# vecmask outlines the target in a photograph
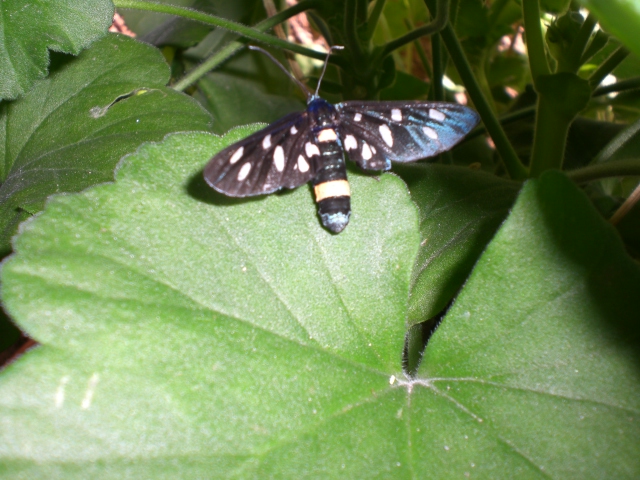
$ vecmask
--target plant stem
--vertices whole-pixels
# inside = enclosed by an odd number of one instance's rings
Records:
[[[367,22],[366,41],[370,41],[373,35],[381,14],[383,10],[386,0],[376,0],[373,8]]]
[[[511,178],[515,180],[524,180],[527,176],[527,171],[520,161],[515,151],[506,136],[497,118],[489,105],[473,75],[471,68],[466,58],[452,26],[448,24],[440,33],[442,39],[470,97],[481,117],[500,155]]]
[[[634,190],[618,209],[614,214],[608,221],[613,225],[617,225],[624,217],[635,205],[640,199],[640,184],[638,184]]]
[[[533,145],[530,163],[530,177],[537,177],[543,172],[550,169],[560,169],[563,163],[566,140],[571,121],[563,121],[558,118],[557,112],[555,106],[544,98],[544,94],[538,94],[537,111]]]
[[[607,58],[589,78],[589,82],[592,88],[597,87],[604,79],[608,75],[628,56],[629,52],[624,46],[620,46]]]
[[[594,164],[574,170],[566,172],[567,176],[575,182],[580,184],[600,180],[604,178],[631,176],[640,176],[640,160],[636,159],[628,159],[624,160]]]
[[[245,25],[215,16],[207,14],[188,8],[140,0],[114,0],[114,5],[118,8],[125,8],[151,11],[173,15],[216,26],[244,36],[255,41],[261,42],[271,46],[287,50],[321,60],[326,56],[322,53],[281,39],[259,31]]]
[[[344,27],[346,46],[352,59],[362,59],[362,52],[360,43],[357,34],[356,14],[357,0],[346,0],[345,4]]]
[[[624,80],[608,85],[597,88],[593,93],[592,97],[600,96],[615,92],[619,92],[636,89],[640,88],[640,77],[636,77]]]
[[[551,71],[547,61],[544,41],[542,33],[538,0],[522,0],[523,16],[526,35],[526,41],[530,67],[533,80],[535,86],[539,76],[544,75],[549,75]]]
[[[432,47],[432,54],[433,76],[432,80],[433,88],[433,99],[437,101],[441,101],[444,99],[443,78],[444,74],[442,62],[442,40],[440,34],[436,34],[431,37]]]
[[[190,71],[181,79],[173,85],[173,89],[177,91],[183,91],[201,78],[207,73],[222,63],[245,46],[244,42],[234,41],[227,44],[195,68]],[[303,0],[303,1],[258,23],[254,28],[259,31],[266,31],[289,18],[294,16],[301,12],[314,7],[318,2],[318,0]]]
[[[572,43],[568,52],[567,55],[570,64],[566,65],[565,71],[569,71],[572,73],[577,73],[581,65],[581,59],[594,29],[597,23],[595,16],[590,13],[584,21],[576,37]]]
[[[425,51],[424,50],[419,40],[416,40],[414,43],[423,68],[433,85],[433,72]]]

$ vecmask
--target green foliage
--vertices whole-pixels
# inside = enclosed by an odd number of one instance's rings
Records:
[[[604,28],[624,43],[626,47],[633,51],[636,55],[640,55],[640,39],[636,33],[640,27],[640,7],[637,2],[625,0],[579,0],[584,7],[589,9],[598,16]]]
[[[640,171],[640,61],[636,35],[640,14],[629,2],[584,0],[586,17],[575,2],[526,0],[303,1],[267,19],[262,1],[115,1],[127,24],[147,42],[105,33],[113,7],[110,3],[57,0],[36,7],[9,0],[2,5],[0,72],[0,214],[1,286],[0,349],[8,349],[18,336],[15,325],[40,344],[0,372],[0,473],[3,478],[456,478],[636,478],[640,476],[639,361],[640,209],[632,204]],[[347,48],[333,55],[322,92],[329,99],[450,100],[463,91],[484,122],[452,151],[429,163],[396,166],[393,173],[376,177],[351,170],[353,218],[345,231],[335,236],[320,227],[310,187],[254,199],[229,199],[208,188],[201,170],[214,153],[260,128],[258,124],[304,108],[299,89],[262,55],[240,49],[252,41],[295,53],[313,87],[324,55],[304,39],[321,37]],[[269,29],[304,10],[316,32],[290,31],[303,45],[276,38]],[[618,83],[603,86],[611,74]]]
[[[0,50],[0,99],[14,99],[28,91],[36,80],[46,75],[49,58],[48,49],[77,55],[93,41],[104,35],[112,20],[113,6],[109,0],[58,0],[50,2],[38,2],[26,3],[22,0],[4,0],[0,8],[0,28],[2,43]]]
[[[72,61],[64,57],[47,80],[38,81],[27,95],[14,102],[0,104],[0,141],[4,146],[0,193],[0,251],[7,251],[17,220],[42,210],[46,197],[52,193],[80,191],[88,186],[112,180],[114,167],[120,158],[144,141],[160,140],[168,133],[178,130],[208,130],[212,121],[207,112],[190,98],[165,87],[170,72],[159,53],[153,48],[122,36],[109,36],[99,41]],[[117,75],[105,75],[105,71],[118,71]]]

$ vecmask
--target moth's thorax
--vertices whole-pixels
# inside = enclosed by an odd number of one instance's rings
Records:
[[[307,110],[312,119],[313,130],[320,130],[327,127],[335,127],[337,124],[337,112],[334,106],[325,100],[319,97],[314,97],[308,102]]]

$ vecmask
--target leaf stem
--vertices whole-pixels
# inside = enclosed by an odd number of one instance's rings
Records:
[[[569,61],[565,71],[569,71],[573,73],[577,73],[581,65],[581,61],[586,48],[588,44],[594,29],[597,23],[596,17],[590,13],[589,14],[581,26],[579,31],[571,45],[567,54],[567,57]]]
[[[134,9],[151,11],[178,16],[211,25],[236,33],[255,41],[264,43],[271,46],[287,50],[321,60],[326,56],[324,54],[291,42],[286,41],[236,22],[212,15],[203,13],[193,9],[148,1],[138,0],[114,0],[114,5],[118,8]]]
[[[492,110],[480,87],[477,83],[452,26],[448,24],[440,33],[443,41],[469,95],[480,115],[500,155],[511,178],[515,180],[524,180],[527,176],[527,171],[520,161],[515,151],[509,141],[499,121]]]
[[[358,39],[357,32],[356,12],[357,4],[357,0],[346,0],[345,4],[344,27],[346,46],[352,58],[357,59],[362,58],[362,52],[360,43]]]
[[[556,106],[553,102],[546,99],[544,93],[539,93],[538,97],[534,138],[530,162],[530,177],[537,177],[543,172],[550,169],[561,169],[563,162],[567,136],[572,119],[563,119],[558,114]]]
[[[441,101],[444,99],[443,78],[444,74],[443,67],[443,56],[442,39],[439,34],[436,34],[431,37],[432,47],[432,54],[433,76],[432,80],[433,88],[433,99],[436,101]]]
[[[624,217],[640,200],[640,182],[633,191],[625,200],[623,203],[609,220],[612,225],[617,225]]]
[[[224,46],[198,66],[190,71],[181,79],[172,86],[176,91],[183,91],[201,78],[207,73],[222,63],[244,47],[244,43],[239,41],[232,41]],[[264,20],[253,27],[258,31],[267,31],[283,21],[317,5],[320,0],[303,0],[303,1]]]
[[[373,8],[369,17],[367,21],[366,41],[370,41],[373,36],[375,30],[384,7],[386,0],[376,0]]]
[[[622,92],[627,90],[631,90],[640,88],[640,77],[636,77],[624,80],[608,85],[603,86],[596,89],[593,93],[593,97],[604,95],[615,92]]]
[[[589,83],[593,89],[598,86],[604,79],[608,75],[628,56],[629,52],[624,46],[620,46],[601,64],[591,76],[589,79]]]
[[[640,176],[640,160],[636,159],[626,159],[623,160],[594,164],[574,170],[566,172],[567,176],[575,182],[580,184],[599,180],[605,178],[629,176]]]
[[[542,75],[549,75],[551,72],[547,59],[540,18],[540,12],[538,0],[522,0],[523,17],[526,35],[526,41],[530,67],[533,80],[535,86],[538,78]]]

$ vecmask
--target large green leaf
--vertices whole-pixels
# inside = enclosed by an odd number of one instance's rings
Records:
[[[555,172],[527,184],[511,215],[487,249],[448,316],[430,341],[417,379],[398,380],[411,263],[418,241],[416,214],[400,180],[386,174],[379,179],[353,176],[353,221],[341,235],[330,235],[319,226],[308,188],[252,201],[228,200],[208,190],[201,180],[201,167],[211,153],[250,131],[242,128],[221,139],[203,134],[174,135],[160,145],[147,145],[124,163],[114,184],[51,200],[44,213],[24,226],[13,257],[3,265],[3,296],[9,310],[25,330],[44,344],[5,370],[0,378],[1,454],[4,478],[172,477],[384,478],[477,476],[481,478],[632,478],[640,474],[638,410],[637,294],[640,272],[623,252],[619,240],[571,183]]]
[[[49,65],[49,49],[56,51],[77,54],[95,40],[105,34],[112,21],[114,8],[111,0],[54,0],[34,2],[26,2],[22,0],[3,0],[0,4],[0,77],[0,99],[13,99],[26,92],[37,79],[45,76]]]
[[[146,478],[243,477],[274,476],[326,475],[372,476],[393,472],[409,472],[405,426],[397,408],[405,402],[406,392],[389,388],[389,376],[400,374],[410,274],[419,241],[416,211],[400,179],[388,174],[378,179],[360,176],[353,177],[353,214],[348,228],[337,237],[321,228],[309,188],[250,201],[229,199],[212,191],[201,178],[202,167],[214,152],[251,131],[245,128],[221,138],[205,134],[172,135],[161,145],[145,145],[118,170],[116,183],[99,186],[79,194],[52,198],[43,214],[24,225],[14,244],[17,253],[2,266],[3,301],[20,326],[42,345],[5,370],[0,378],[0,455],[5,479],[22,475],[52,478],[137,475]]]
[[[0,103],[0,251],[6,251],[19,221],[41,210],[47,196],[53,193],[78,191],[95,184],[112,180],[114,166],[123,155],[132,151],[143,142],[162,139],[168,132],[210,129],[211,117],[193,99],[164,87],[169,77],[168,67],[157,50],[127,37],[110,34],[74,59],[68,59],[46,80],[39,81],[25,97],[13,103]]]
[[[463,285],[480,255],[506,217],[516,197],[520,184],[470,169],[432,164],[416,164],[412,165],[396,165],[394,169],[408,184],[412,198],[420,210],[421,245],[413,275],[408,322],[414,324],[427,320],[442,310],[456,294]]]
[[[626,254],[613,228],[601,219],[584,194],[560,173],[550,172],[526,184],[512,212],[482,256],[465,287],[429,343],[413,388],[411,426],[422,425],[439,409],[438,428],[415,427],[412,441],[423,460],[429,458],[429,452],[445,449],[441,462],[429,464],[434,479],[461,476],[465,469],[485,478],[638,478],[640,474],[640,370],[640,328],[638,313],[640,306],[640,270]]]

